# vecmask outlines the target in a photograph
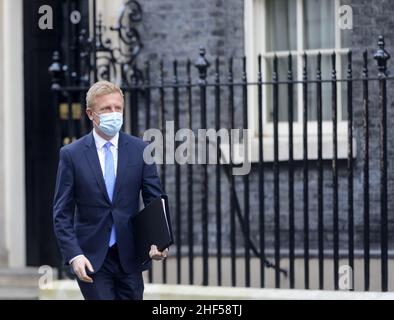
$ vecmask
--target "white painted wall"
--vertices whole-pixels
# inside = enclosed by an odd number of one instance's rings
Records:
[[[2,42],[0,46],[1,69],[0,76],[0,119],[0,201],[0,249],[3,239],[8,252],[8,263],[10,267],[24,267],[26,255],[25,250],[25,204],[24,131],[24,97],[23,74],[23,0],[1,0],[0,24],[0,30]]]

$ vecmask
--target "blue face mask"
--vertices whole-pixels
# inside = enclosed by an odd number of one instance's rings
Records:
[[[100,115],[94,112],[100,119],[100,123],[98,127],[104,134],[110,137],[114,136],[118,133],[121,128],[123,124],[123,114],[118,112],[107,113],[101,114]]]

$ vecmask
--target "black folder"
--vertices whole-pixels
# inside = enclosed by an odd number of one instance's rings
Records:
[[[162,251],[174,243],[168,201],[167,195],[162,195],[151,202],[134,217],[133,217],[131,221],[135,243],[135,248],[137,257],[140,263],[144,264],[150,261],[149,252],[152,245],[156,245],[159,251]]]

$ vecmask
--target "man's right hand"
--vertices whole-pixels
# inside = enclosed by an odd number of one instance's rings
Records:
[[[89,283],[93,283],[93,279],[88,276],[86,272],[86,267],[90,272],[94,272],[93,268],[89,260],[84,256],[79,256],[72,261],[72,266],[74,271],[77,276],[81,281]]]

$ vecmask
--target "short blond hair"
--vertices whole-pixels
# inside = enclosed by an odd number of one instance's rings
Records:
[[[124,101],[124,95],[120,87],[115,84],[108,81],[98,81],[92,85],[87,93],[86,98],[86,104],[87,108],[92,108],[93,106],[94,108],[96,96],[97,97],[113,93],[119,93]]]

